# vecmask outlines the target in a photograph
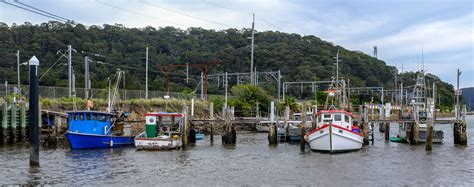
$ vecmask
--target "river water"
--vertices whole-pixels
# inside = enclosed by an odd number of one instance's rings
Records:
[[[214,145],[210,145],[208,137],[204,140],[199,140],[195,146],[188,150],[162,151],[157,152],[137,151],[132,147],[115,149],[71,150],[67,147],[52,149],[42,149],[40,153],[40,168],[30,168],[28,164],[28,146],[0,146],[0,184],[55,185],[161,185],[189,185],[198,186],[221,185],[321,185],[356,186],[367,185],[448,185],[474,185],[474,149],[470,147],[453,146],[452,125],[439,125],[435,127],[445,131],[445,144],[433,145],[433,152],[425,152],[425,145],[414,146],[384,141],[382,134],[375,130],[375,145],[368,146],[359,151],[334,155],[308,151],[300,153],[299,144],[282,143],[276,146],[269,146],[266,133],[256,133],[238,134],[237,145],[233,147],[224,147],[217,141]],[[468,144],[474,144],[474,116],[468,116]],[[397,128],[393,127],[390,132],[392,136],[396,135]],[[215,140],[221,140],[217,135]]]

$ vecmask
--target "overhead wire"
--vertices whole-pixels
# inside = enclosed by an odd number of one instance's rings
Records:
[[[44,13],[58,18],[61,19],[65,20],[66,21],[73,21],[67,18],[62,17],[52,13],[36,8],[27,4],[23,3],[18,0],[13,1],[15,2],[22,5],[30,8]]]
[[[188,26],[181,24],[169,21],[162,19],[147,15],[137,12],[126,9],[123,8],[118,6],[106,3],[101,1],[97,1],[97,2],[106,6],[107,6],[130,13],[134,14],[151,19],[154,19],[169,23],[175,25],[186,27],[188,27]]]
[[[237,12],[243,14],[253,15],[253,13],[244,11],[238,9],[232,8],[225,6],[214,3],[212,3],[206,0],[202,0],[202,2],[203,2],[210,5],[221,8],[231,10],[235,12]],[[277,26],[269,21],[265,19],[260,17],[261,16],[256,16],[256,19],[259,20],[260,20],[273,27],[277,30],[283,31],[283,29]]]
[[[26,8],[10,3],[5,1],[6,0],[1,0],[2,2],[11,6],[13,6],[24,10],[38,14],[43,16],[48,17],[55,20],[62,22],[66,22],[63,20],[49,15],[39,12]]]
[[[217,22],[215,21],[202,18],[188,14],[180,12],[181,11],[174,10],[160,6],[159,6],[155,4],[150,3],[144,0],[140,0],[141,3],[149,5],[154,7],[160,9],[171,12],[181,15],[196,19],[202,21],[212,23],[220,26],[229,27],[236,27],[231,25],[230,25],[223,23]],[[237,26],[236,28],[238,28]]]

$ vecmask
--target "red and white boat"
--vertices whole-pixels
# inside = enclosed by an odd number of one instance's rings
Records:
[[[363,142],[363,134],[360,133],[360,128],[357,126],[353,126],[354,121],[354,115],[351,113],[344,110],[322,110],[315,114],[317,121],[316,129],[308,133],[305,137],[306,140],[309,144],[311,149],[316,151],[333,152],[341,152],[357,150],[362,148]]]

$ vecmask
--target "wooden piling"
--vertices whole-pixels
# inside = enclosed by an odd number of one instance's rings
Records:
[[[6,144],[8,140],[8,109],[7,102],[4,102],[2,105],[2,124],[1,128],[2,136],[2,144]]]
[[[214,122],[211,122],[210,125],[210,139],[211,145],[214,141]],[[210,116],[210,120],[214,120],[214,106],[213,102],[210,102],[209,106]]]
[[[459,120],[455,122],[453,126],[454,142],[454,144],[463,145],[463,146],[467,145],[467,138],[466,125],[465,121],[464,121]]]
[[[27,121],[25,105],[23,102],[21,105],[20,103],[20,138],[21,142],[25,142],[26,140],[26,129]]]
[[[17,122],[18,122],[17,117],[17,107],[16,103],[12,103],[10,113],[10,117],[11,134],[11,142],[14,143],[18,142],[18,138],[19,139],[17,135],[18,135],[17,127],[19,126]]]
[[[460,123],[456,122],[453,125],[453,136],[454,144],[459,144],[460,140],[460,137],[459,124]]]
[[[235,145],[236,141],[236,132],[233,126],[232,121],[231,111],[228,109],[226,109],[226,114],[223,115],[226,115],[224,129],[224,133],[222,136],[222,141],[223,145]]]
[[[379,123],[378,127],[379,125],[379,132],[385,132],[386,128],[386,127],[385,123]]]
[[[460,132],[460,140],[459,145],[466,146],[467,144],[467,126],[465,121],[462,121],[460,125],[461,129],[460,127],[461,134]]]
[[[363,121],[362,124],[362,130],[364,138],[363,139],[364,145],[369,145],[369,130],[368,126],[369,126],[368,122]]]
[[[184,119],[183,120],[183,127],[184,125],[183,129],[182,138],[181,136],[182,140],[182,148],[185,149],[187,148],[188,142],[188,116],[187,111],[188,113],[187,109],[188,110],[186,105],[184,105],[183,108]]]
[[[386,123],[382,124],[385,126],[385,132],[384,130],[385,136],[385,140],[388,141],[389,141],[390,137],[390,123]]]
[[[268,136],[269,144],[272,145],[276,145],[277,143],[277,130],[276,125],[272,123],[269,128],[269,132]]]
[[[419,143],[419,124],[416,122],[415,121],[412,125],[412,129],[411,134],[410,144],[414,145],[418,145]]]
[[[274,122],[275,117],[274,114],[274,102],[271,102],[270,109],[270,123],[268,138],[270,146],[271,145],[277,144],[277,128],[275,123]]]
[[[431,120],[429,120],[427,125],[426,144],[425,150],[427,151],[431,151],[432,149],[432,142],[434,130],[433,125]]]
[[[301,128],[300,141],[300,151],[302,152],[306,151],[305,150],[306,143],[304,137],[306,133],[305,129],[306,123],[306,111],[304,106],[303,105],[302,116],[302,123],[300,124]]]

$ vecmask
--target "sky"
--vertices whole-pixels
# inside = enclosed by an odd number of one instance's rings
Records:
[[[273,30],[304,35],[314,35],[323,39],[350,50],[359,51],[372,55],[374,46],[378,47],[378,58],[390,65],[395,66],[401,71],[410,71],[424,69],[433,74],[437,75],[443,80],[456,86],[456,68],[462,71],[460,87],[474,87],[474,63],[473,58],[474,50],[473,46],[474,36],[474,1],[470,0],[80,0],[18,0],[20,2],[48,12],[89,26],[120,23],[127,27],[136,27],[141,28],[147,26],[159,27],[173,26],[185,29],[189,27],[200,27],[208,29],[222,30],[229,28],[251,28],[252,13],[255,13],[255,28],[259,31]],[[23,10],[1,2],[4,1],[18,5],[14,0],[0,0],[0,22],[9,24],[29,22],[37,24],[51,20],[50,18]]]

